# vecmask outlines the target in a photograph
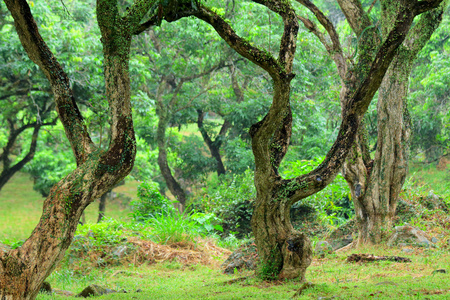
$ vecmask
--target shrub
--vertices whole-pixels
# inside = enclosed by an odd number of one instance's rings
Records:
[[[243,174],[222,176],[220,178],[214,177],[207,182],[208,190],[201,200],[201,204],[199,209],[207,213],[211,213],[221,220],[221,225],[223,228],[223,235],[227,236],[231,233],[241,238],[247,235],[251,232],[250,220],[251,218],[253,201],[256,196],[256,192],[253,181],[253,171],[247,169]]]
[[[147,181],[140,184],[137,195],[138,199],[134,200],[130,203],[132,210],[131,216],[137,221],[144,221],[154,217],[158,215],[168,215],[174,212],[175,210],[170,200],[164,197],[159,191],[157,183],[149,181]]]

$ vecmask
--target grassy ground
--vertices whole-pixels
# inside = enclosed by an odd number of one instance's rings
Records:
[[[58,270],[50,276],[49,281],[54,288],[71,291],[77,293],[90,284],[97,284],[118,290],[125,289],[128,294],[111,294],[102,296],[98,299],[290,299],[302,285],[295,281],[269,283],[253,277],[251,273],[228,276],[221,273],[218,269],[197,265],[186,266],[175,261],[160,264],[144,265],[137,267],[130,266],[111,269],[97,269],[85,276],[75,276],[68,270]],[[399,249],[378,248],[376,249],[367,249],[363,252],[381,255],[399,255],[411,258],[411,263],[380,262],[361,264],[348,263],[344,260],[352,252],[361,252],[361,250],[330,255],[322,259],[315,259],[307,271],[307,280],[314,284],[313,288],[306,289],[298,299],[450,299],[450,273],[432,273],[437,269],[445,268],[450,271],[450,253],[436,249],[420,249],[411,254],[402,253]],[[39,295],[38,299],[77,299],[73,297]],[[139,288],[142,292],[136,293]]]
[[[413,253],[404,253],[401,248],[392,248],[382,247],[353,250],[349,252],[330,254],[323,258],[316,257],[307,271],[306,279],[314,284],[312,288],[306,289],[298,299],[450,299],[450,248],[444,238],[440,238],[436,248],[414,248]],[[69,266],[61,266],[48,278],[53,288],[78,293],[90,284],[104,285],[109,288],[119,290],[124,289],[129,293],[104,295],[97,299],[290,299],[302,285],[296,281],[291,281],[271,283],[259,280],[250,273],[243,273],[230,276],[223,274],[218,266],[224,257],[216,257],[217,264],[208,266],[182,263],[176,256],[172,261],[145,263],[138,266],[132,263],[106,268],[93,268],[85,272],[77,272]],[[32,190],[32,183],[26,174],[17,174],[0,193],[0,239],[18,240],[26,238],[38,221],[41,213],[43,198]],[[347,263],[345,258],[352,253],[369,253],[377,255],[396,255],[411,258],[411,263],[380,262],[361,264]],[[117,219],[126,219],[129,212],[118,203],[107,203],[107,215]],[[423,173],[414,176],[422,176],[420,180],[432,182],[441,178],[440,183],[433,183],[427,189],[442,183],[445,173]],[[120,192],[134,198],[138,184],[132,182],[118,188]],[[87,209],[86,218],[88,222],[95,222],[97,215],[97,206],[95,202]],[[74,299],[76,298],[56,295],[51,296],[40,294],[37,299],[41,300],[56,299]],[[433,222],[426,219],[431,216],[418,216],[417,225],[425,226]],[[436,273],[436,269],[445,269],[448,273]],[[440,232],[430,229],[434,236],[439,236]],[[448,197],[445,188],[440,195]],[[437,228],[448,232],[450,228]],[[438,189],[433,188],[434,192],[439,193]],[[136,294],[137,289],[143,290]]]
[[[432,191],[445,199],[450,202],[450,168],[443,171],[437,170],[436,164],[432,164],[426,165],[419,163],[411,164],[410,174],[412,181],[416,181],[422,185],[423,185],[425,190]]]
[[[37,192],[32,189],[32,182],[28,174],[21,173],[17,173],[0,192],[0,241],[7,239],[13,241],[27,239],[37,224],[41,215],[44,198]],[[130,211],[121,204],[120,201],[106,203],[106,216],[120,220],[126,219]],[[98,202],[94,202],[85,210],[86,222],[96,222],[98,215]],[[129,182],[126,187],[121,186],[113,191],[123,192],[130,197],[136,197],[137,186],[138,182]]]

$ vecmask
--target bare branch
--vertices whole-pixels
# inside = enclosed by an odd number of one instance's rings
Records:
[[[213,26],[219,35],[226,41],[228,45],[241,55],[267,71],[273,77],[277,78],[280,73],[284,73],[283,68],[273,56],[269,53],[251,45],[248,41],[237,35],[233,28],[217,14],[211,10],[201,5],[195,15],[195,16]]]
[[[50,82],[55,98],[58,113],[72,147],[78,165],[85,161],[87,157],[95,148],[93,143],[89,136],[83,119],[74,99],[72,91],[69,84],[69,78],[60,65],[42,38],[39,32],[27,2],[24,0],[4,0],[14,19],[16,29],[22,44],[30,59],[38,65]]]
[[[318,7],[314,5],[311,1],[307,0],[296,0],[311,11],[315,16],[320,23],[326,30],[328,34],[331,41],[332,45],[327,42],[324,35],[320,32],[314,23],[307,19],[302,17],[298,17],[309,30],[318,37],[321,42],[325,47],[327,51],[332,57],[337,67],[340,78],[343,79],[345,76],[347,69],[347,65],[344,57],[342,48],[339,40],[339,36],[333,24]]]

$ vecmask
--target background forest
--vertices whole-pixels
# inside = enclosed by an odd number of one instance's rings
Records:
[[[51,284],[62,290],[79,290],[92,283],[112,285],[116,290],[144,290],[143,299],[171,299],[163,293],[182,285],[191,290],[192,299],[232,299],[220,284],[224,275],[210,275],[232,251],[254,245],[251,218],[257,193],[254,182],[255,166],[250,128],[262,120],[271,106],[274,89],[270,75],[232,49],[209,24],[195,17],[186,17],[173,22],[160,21],[132,39],[129,58],[130,92],[136,142],[136,157],[131,173],[88,207],[81,217],[72,245],[62,262],[50,277]],[[43,198],[50,196],[52,187],[78,166],[56,111],[52,86],[38,67],[25,53],[14,26],[14,21],[4,3],[0,2],[0,203],[0,243],[9,248],[20,248],[41,217]],[[450,16],[448,8],[442,3],[442,18],[409,64],[399,64],[406,75],[405,101],[398,104],[410,138],[404,143],[407,174],[400,183],[397,210],[409,212],[395,219],[394,225],[410,224],[438,238],[436,245],[413,250],[423,265],[450,249],[450,89]],[[320,166],[337,137],[342,119],[342,90],[344,80],[334,57],[324,44],[326,30],[310,24],[315,17],[313,10],[301,5],[310,1],[300,1],[292,4],[303,19],[297,35],[297,48],[292,67],[290,106],[292,113],[292,135],[288,144],[289,148],[276,170],[284,178],[296,178]],[[105,94],[103,50],[94,1],[28,1],[42,37],[69,77],[75,100],[85,120],[90,137],[100,150],[107,150],[111,140],[112,117]],[[351,268],[340,265],[343,259],[338,254],[318,247],[342,230],[353,244],[365,244],[363,225],[356,224],[354,200],[360,196],[358,184],[348,178],[351,168],[344,164],[343,170],[326,188],[293,204],[289,213],[294,228],[308,235],[315,250],[309,278],[333,282],[316,286],[304,297],[331,297],[347,287],[344,274],[353,274]],[[205,2],[252,46],[264,48],[271,55],[278,53],[283,32],[282,19],[277,13],[251,1]],[[384,85],[374,97],[362,121],[364,125],[349,160],[367,156],[365,163],[370,178],[377,149],[386,143],[379,123],[386,120],[382,107],[389,89]],[[326,15],[339,35],[343,58],[349,66],[361,62],[367,46],[363,44],[365,30],[357,35],[336,1],[313,1]],[[241,290],[236,298],[278,299],[265,288],[278,274],[265,265],[259,268],[259,277],[253,278],[249,275],[229,288]],[[195,282],[171,282],[172,288],[164,285],[168,273],[179,280],[192,271],[197,278],[215,283],[208,295],[195,294]],[[386,31],[381,18],[382,1],[364,0],[362,6],[381,35]],[[445,278],[422,282],[426,290],[442,290]],[[295,284],[283,287],[269,286],[283,299],[296,288]],[[161,255],[145,256],[146,243],[151,243]],[[384,296],[392,295],[399,284],[382,286]],[[441,263],[429,267],[450,269],[448,252]],[[386,254],[384,239],[382,245],[367,249],[378,254]],[[126,13],[131,5],[126,1],[119,1],[120,13]],[[152,269],[139,269],[147,261],[160,264]],[[368,296],[358,290],[347,296],[363,299]],[[141,282],[142,274],[153,280],[152,286]],[[59,299],[57,295],[50,296],[40,295],[37,299]],[[414,287],[408,296],[425,293]],[[368,273],[377,272],[377,267],[369,267]],[[369,180],[363,186],[369,195]],[[258,285],[263,291],[248,290]],[[450,291],[443,289],[442,296],[449,295]],[[414,22],[423,22],[428,16]]]

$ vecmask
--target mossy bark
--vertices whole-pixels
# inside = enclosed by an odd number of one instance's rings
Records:
[[[131,114],[130,91],[130,82],[128,70],[128,58],[133,29],[139,27],[139,22],[148,10],[151,1],[137,1],[126,16],[120,18],[115,1],[98,1],[97,6],[98,21],[102,34],[102,42],[104,46],[105,79],[106,93],[112,118],[111,123],[111,143],[106,151],[99,150],[91,140],[80,112],[75,103],[68,77],[41,37],[26,0],[6,0],[5,2],[14,19],[16,28],[22,44],[28,55],[42,70],[51,84],[59,117],[63,124],[77,162],[77,168],[55,185],[43,205],[43,213],[38,224],[30,236],[21,247],[7,252],[0,252],[0,299],[11,300],[35,299],[44,280],[54,269],[63,257],[71,242],[80,218],[86,206],[100,197],[126,176],[132,170],[135,154],[135,140]]]
[[[344,167],[344,176],[349,185],[354,203],[359,235],[357,244],[377,244],[382,242],[384,236],[391,227],[397,204],[398,198],[407,174],[408,166],[408,156],[411,125],[407,105],[409,75],[412,69],[413,63],[418,53],[429,39],[434,30],[439,26],[445,4],[424,14],[421,19],[411,30],[406,39],[398,51],[380,87],[377,108],[377,126],[378,132],[376,152],[373,161],[370,157],[364,128],[361,129],[351,153]],[[395,16],[402,8],[401,2],[384,3],[382,18],[382,34],[387,35],[393,25],[392,21]]]

